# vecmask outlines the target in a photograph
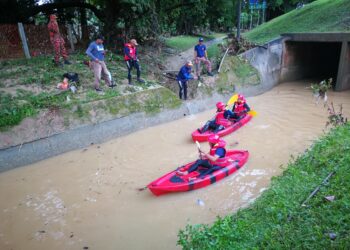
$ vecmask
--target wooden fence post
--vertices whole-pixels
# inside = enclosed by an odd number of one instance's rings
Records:
[[[25,34],[24,28],[22,23],[18,23],[18,28],[20,36],[22,43],[23,50],[26,58],[29,59],[31,58],[28,46],[27,41]]]

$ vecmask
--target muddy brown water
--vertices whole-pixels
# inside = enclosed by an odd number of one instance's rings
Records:
[[[197,157],[196,145],[190,139],[190,132],[198,127],[213,114],[214,110],[186,117],[180,120],[150,128],[97,145],[92,145],[85,149],[74,151],[33,164],[0,174],[0,249],[82,249],[86,247],[92,249],[180,249],[176,244],[178,230],[185,227],[186,223],[211,223],[218,216],[227,215],[252,202],[269,186],[271,176],[280,175],[291,156],[303,152],[324,130],[328,114],[322,104],[316,105],[306,82],[294,82],[279,85],[265,94],[247,99],[249,104],[259,113],[249,124],[225,138],[229,148],[248,149],[250,153],[248,164],[236,173],[208,187],[195,191],[155,197],[148,190],[141,192],[135,190],[163,174]],[[329,93],[329,100],[344,104],[345,115],[350,116],[350,91],[337,93]],[[207,144],[201,144],[207,149]]]

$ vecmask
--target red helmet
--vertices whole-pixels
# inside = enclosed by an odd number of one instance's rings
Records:
[[[242,94],[238,94],[238,96],[237,100],[243,102],[245,102],[245,99],[243,95]]]
[[[214,135],[210,135],[208,139],[208,142],[212,144],[217,144],[219,142],[220,138],[217,134],[212,134]]]
[[[217,104],[216,102],[216,106],[218,110],[223,110],[224,109],[226,105],[222,102],[218,102]]]

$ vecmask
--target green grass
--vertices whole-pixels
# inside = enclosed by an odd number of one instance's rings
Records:
[[[314,143],[312,147],[296,159],[292,159],[282,176],[274,177],[269,189],[262,194],[250,207],[240,210],[236,213],[216,220],[213,225],[189,225],[179,232],[178,244],[185,249],[310,249],[350,249],[350,243],[350,153],[350,123],[346,125],[338,127]],[[316,187],[320,185],[326,176],[333,171],[337,171],[327,184],[322,186],[319,192],[309,200],[306,207],[301,206],[302,203]],[[336,199],[332,202],[328,201],[323,197],[333,195]],[[332,240],[329,234],[333,234],[337,237]]]
[[[174,36],[166,39],[165,42],[166,46],[176,49],[180,51],[183,51],[195,46],[198,42],[199,37],[203,37],[204,41],[208,41],[216,38],[223,37],[226,35],[223,33],[210,33],[212,34],[207,34],[195,36],[186,35]]]
[[[202,36],[210,40],[210,39],[221,38],[219,37],[224,37],[228,34],[224,33],[217,32],[213,32],[209,34],[205,34]]]
[[[218,57],[221,56],[222,53],[220,49],[217,45],[218,44],[213,44],[215,45],[211,46],[207,49],[207,53],[210,60],[214,59],[213,58],[217,60]]]
[[[269,41],[278,37],[283,33],[296,32],[350,32],[350,0],[319,0],[306,5],[301,9],[296,9],[284,15],[278,17],[262,25],[243,35],[244,37],[253,42],[261,44]]]
[[[168,38],[167,38],[165,42],[166,46],[176,49],[180,51],[183,51],[195,46],[198,42],[199,37],[195,36],[183,35],[179,36],[176,36]]]

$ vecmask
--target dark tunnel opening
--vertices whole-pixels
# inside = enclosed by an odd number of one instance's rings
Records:
[[[342,44],[341,42],[304,42],[286,41],[283,59],[283,68],[282,75],[283,79],[288,81],[293,80],[308,79],[312,79],[319,81],[330,78],[334,79],[332,84],[336,85],[339,66]]]

